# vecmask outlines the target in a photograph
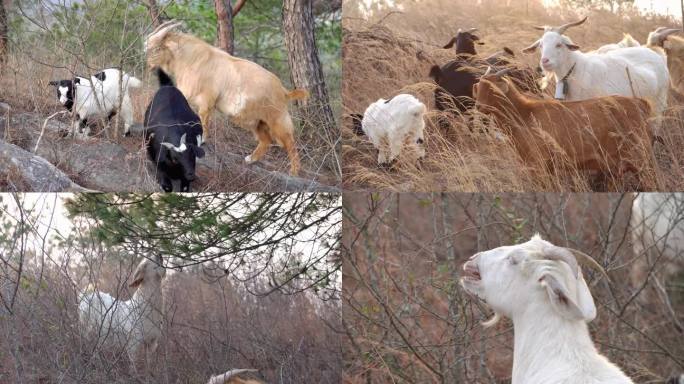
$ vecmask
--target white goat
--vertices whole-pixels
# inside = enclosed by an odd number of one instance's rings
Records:
[[[580,251],[556,246],[536,235],[527,242],[517,245],[500,247],[474,255],[463,267],[464,272],[460,281],[465,290],[485,301],[495,312],[495,317],[484,325],[491,326],[503,316],[511,318],[514,326],[514,351],[512,384],[629,384],[633,383],[619,368],[600,355],[592,341],[586,324],[596,317],[596,308],[591,294],[582,274],[579,263],[595,268],[605,273],[598,263]]]
[[[590,53],[605,53],[612,50],[616,49],[634,47],[639,47],[642,45],[629,34],[624,34],[623,39],[617,43],[613,43],[604,45],[598,48],[597,50],[589,52]]]
[[[120,112],[124,123],[124,135],[128,135],[133,121],[133,110],[129,93],[129,89],[138,88],[143,84],[140,80],[116,68],[109,68],[95,74],[89,79],[78,77],[68,80],[49,81],[49,84],[57,87],[57,93],[59,101],[63,106],[74,113],[76,117],[72,129],[75,134],[84,128],[83,135],[88,136],[90,130],[87,124],[89,119],[98,118],[104,118],[111,119],[116,113]],[[121,98],[121,106],[118,105]]]
[[[642,285],[650,267],[656,259],[661,259],[661,267],[658,271],[664,273],[666,278],[675,274],[684,267],[684,224],[684,193],[638,193],[633,200],[630,222],[631,234],[634,253],[637,259],[632,270],[632,281],[635,286]]]
[[[380,99],[369,106],[362,117],[355,115],[355,131],[359,134],[365,134],[378,151],[378,165],[388,165],[399,156],[405,144],[412,146],[420,158],[425,157],[424,136],[424,115],[426,111],[425,105],[412,95],[406,94],[400,94],[388,100]]]
[[[580,21],[566,24],[559,27],[534,27],[546,31],[541,38],[522,51],[529,54],[541,48],[540,65],[545,72],[550,74],[556,79],[556,99],[581,100],[602,96],[617,95],[649,99],[654,105],[654,110],[657,116],[661,116],[667,105],[668,90],[670,81],[667,65],[664,57],[646,47],[633,47],[609,50],[604,53],[583,53],[564,33],[568,28],[584,23],[586,17]]]
[[[150,361],[151,354],[156,350],[161,335],[162,309],[162,296],[161,285],[162,279],[165,275],[165,270],[162,264],[161,256],[158,256],[156,261],[145,259],[137,267],[133,276],[133,280],[129,286],[137,289],[131,299],[127,301],[119,300],[104,292],[82,292],[79,297],[79,320],[87,333],[96,335],[105,339],[111,335],[116,344],[125,346],[134,369],[139,357],[142,352],[146,362]]]

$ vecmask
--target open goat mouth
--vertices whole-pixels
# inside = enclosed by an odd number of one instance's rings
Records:
[[[479,269],[475,261],[467,261],[463,266],[463,272],[462,276],[461,276],[463,280],[474,281],[480,281],[481,277]]]

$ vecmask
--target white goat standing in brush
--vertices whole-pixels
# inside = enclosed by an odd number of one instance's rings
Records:
[[[162,258],[158,255],[155,262],[149,259],[143,260],[137,267],[129,287],[137,289],[130,300],[125,301],[117,299],[106,293],[98,291],[81,293],[79,297],[79,322],[84,326],[86,333],[105,339],[111,336],[115,338],[116,343],[125,346],[134,370],[139,357],[142,353],[146,362],[150,361],[151,355],[156,351],[161,334],[162,312],[162,298],[161,285],[162,279],[165,275],[165,269],[162,264]]]

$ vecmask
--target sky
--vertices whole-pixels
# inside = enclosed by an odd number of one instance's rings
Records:
[[[680,0],[636,0],[635,5],[640,8],[647,11],[653,11],[657,13],[664,14],[670,14],[676,16],[681,16],[681,6]],[[551,5],[557,4],[558,0],[543,0],[546,6]]]

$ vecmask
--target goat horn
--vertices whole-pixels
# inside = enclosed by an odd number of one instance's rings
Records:
[[[231,378],[239,374],[247,372],[256,372],[259,370],[253,369],[233,369],[223,374],[215,376],[212,376],[207,384],[224,384],[228,382]]]
[[[462,30],[463,29],[459,28],[456,34],[458,35],[458,34],[462,32]]]
[[[178,22],[174,19],[172,19],[164,22],[158,26],[151,32],[148,34],[150,35],[154,34],[160,30],[161,29],[167,26],[176,22]]]
[[[470,33],[472,33],[478,30],[477,28],[471,28],[467,31]]]
[[[175,21],[172,23],[164,23],[167,25],[162,25],[160,29],[154,32],[148,36],[148,39],[153,39],[151,38],[159,39],[163,38],[169,32],[173,29],[183,24],[179,21]]]
[[[584,18],[578,21],[567,23],[559,27],[552,29],[555,30],[557,33],[562,34],[568,29],[571,27],[577,26],[583,23],[587,20],[588,16],[585,16]]]
[[[672,28],[660,27],[649,36],[649,42],[653,45],[658,45],[662,46],[665,39],[670,35],[681,31],[680,29]]]
[[[186,137],[187,133],[184,133],[181,137],[180,141],[180,145],[181,147],[185,145],[186,143]]]
[[[564,248],[571,252],[574,256],[578,263],[583,265],[594,269],[598,271],[603,275],[610,281],[610,279],[607,273],[603,267],[593,258],[585,253],[581,251],[570,248]]]

